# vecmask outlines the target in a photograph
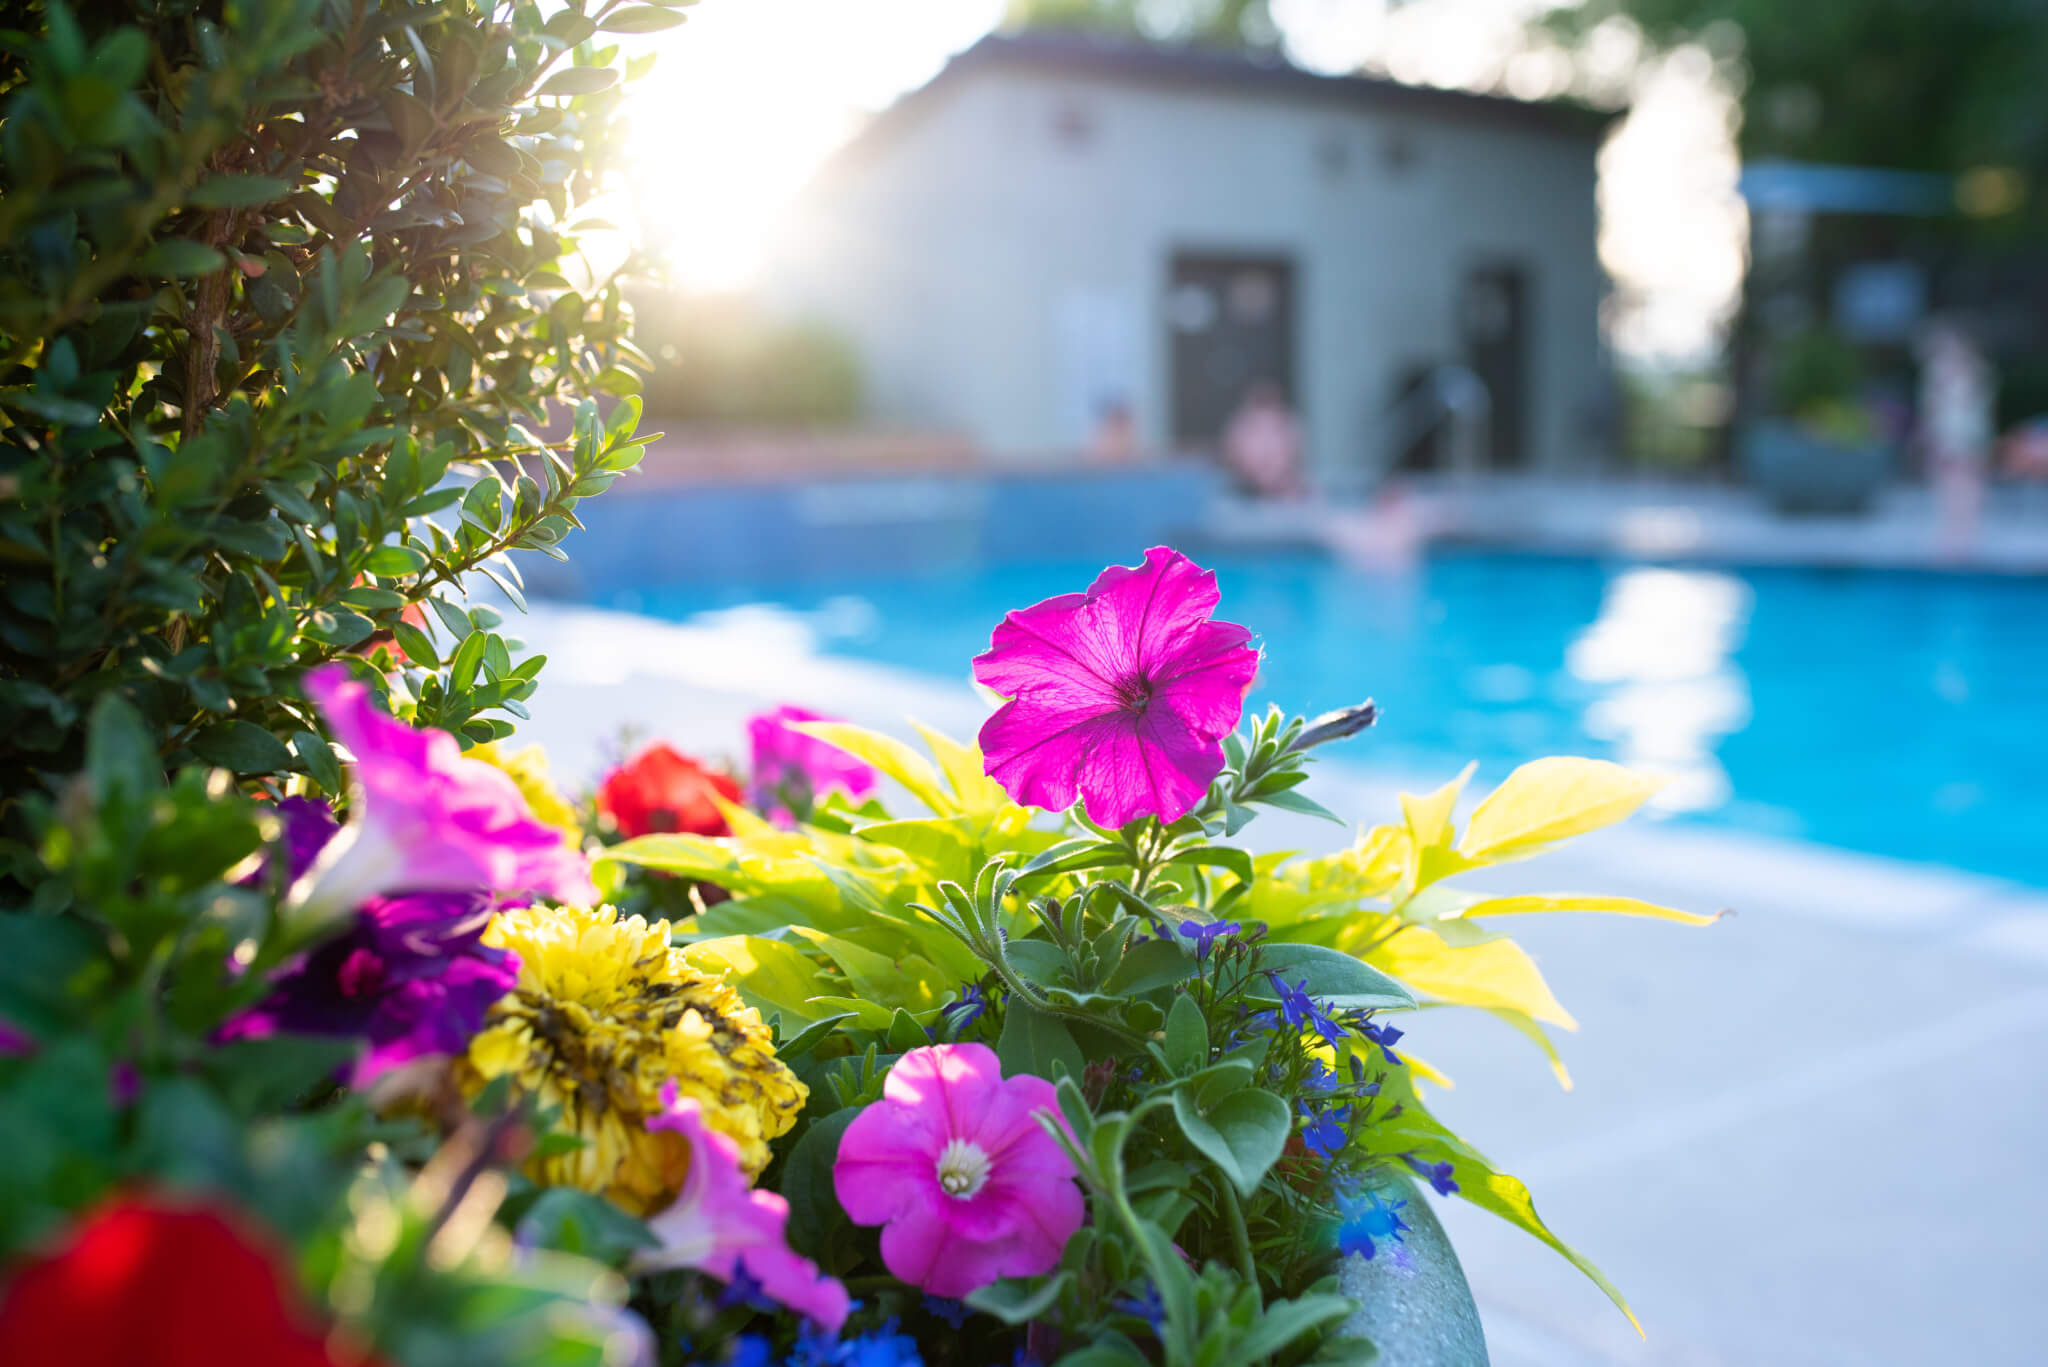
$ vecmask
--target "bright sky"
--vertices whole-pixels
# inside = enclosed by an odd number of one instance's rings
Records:
[[[1293,61],[1329,73],[1371,68],[1413,83],[1502,91],[1533,99],[1572,88],[1632,99],[1633,113],[1603,153],[1601,254],[1620,291],[1610,333],[1624,354],[1643,359],[1685,359],[1707,351],[1731,312],[1742,273],[1746,221],[1735,191],[1732,104],[1706,51],[1691,48],[1639,72],[1634,34],[1617,26],[1602,31],[1578,67],[1561,50],[1528,48],[1522,21],[1552,6],[1542,0],[1272,0]],[[666,249],[685,284],[703,290],[739,289],[751,282],[791,200],[815,168],[869,116],[934,75],[948,58],[990,31],[1001,13],[1003,0],[701,0],[684,26],[653,39],[662,55],[655,71],[632,95],[635,214],[650,244]]]

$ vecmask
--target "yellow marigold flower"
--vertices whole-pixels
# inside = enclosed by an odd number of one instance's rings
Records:
[[[506,773],[518,788],[536,819],[563,832],[567,844],[580,849],[583,839],[583,828],[575,809],[552,784],[545,750],[536,743],[513,753],[494,741],[476,745],[466,752],[466,757],[482,761]]]
[[[462,1088],[472,1098],[497,1077],[508,1077],[543,1108],[559,1107],[558,1130],[584,1140],[579,1149],[529,1158],[526,1172],[544,1185],[571,1185],[607,1196],[637,1214],[657,1209],[676,1193],[688,1169],[688,1144],[674,1129],[648,1131],[644,1120],[661,1112],[661,1086],[673,1078],[681,1096],[699,1100],[706,1124],[734,1139],[750,1176],[756,1176],[769,1160],[768,1140],[789,1131],[809,1092],[775,1056],[768,1028],[725,981],[694,969],[670,943],[669,923],[621,917],[610,906],[590,910],[532,907],[500,912],[484,935],[485,943],[515,952],[521,961],[517,984],[491,1011],[456,1070]]]

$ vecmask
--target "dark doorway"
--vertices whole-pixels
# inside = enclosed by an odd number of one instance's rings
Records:
[[[1489,263],[1468,270],[1458,300],[1459,328],[1465,347],[1466,363],[1485,386],[1490,402],[1490,468],[1520,469],[1528,458],[1525,435],[1527,408],[1527,355],[1531,290],[1527,268],[1517,264]]]
[[[1262,380],[1277,385],[1289,406],[1298,406],[1294,372],[1294,268],[1285,257],[1180,253],[1173,257],[1165,304],[1170,343],[1173,443],[1178,448],[1213,449],[1250,386]]]

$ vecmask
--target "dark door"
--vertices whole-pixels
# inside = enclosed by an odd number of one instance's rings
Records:
[[[1262,382],[1273,384],[1289,407],[1297,407],[1294,371],[1294,283],[1292,262],[1283,257],[1181,253],[1172,259],[1166,302],[1172,389],[1172,433],[1175,447],[1212,449],[1248,391]]]
[[[1526,463],[1527,370],[1530,294],[1527,269],[1519,265],[1494,263],[1468,270],[1458,303],[1460,328],[1465,346],[1467,364],[1485,386],[1490,400],[1490,467],[1498,469],[1519,469]]]

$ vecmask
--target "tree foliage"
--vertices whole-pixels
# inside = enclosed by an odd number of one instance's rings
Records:
[[[595,399],[638,389],[621,283],[593,272],[584,248],[609,227],[591,211],[619,136],[620,79],[653,59],[623,62],[610,36],[680,24],[675,8],[580,0],[547,16],[534,0],[163,0],[75,5],[13,5],[0,58],[0,559],[6,582],[0,613],[0,773],[9,802],[82,765],[83,721],[100,696],[122,694],[146,718],[148,741],[167,769],[198,759],[250,777],[299,773],[331,791],[338,768],[294,682],[305,668],[342,655],[410,666],[405,675],[420,720],[478,740],[508,733],[541,661],[515,662],[494,612],[463,607],[463,576],[484,573],[520,600],[513,549],[558,554],[578,505],[636,462],[637,401],[617,402],[602,421]]]
[[[1591,0],[1556,17],[1580,32],[1617,13],[1635,21],[1658,45],[1676,44],[1731,24],[1740,31],[1747,78],[1741,139],[1746,155],[1957,173],[1982,165],[2048,170],[2048,123],[2040,116],[2039,74],[2048,58],[2048,19],[2038,6],[2005,0],[1851,0],[1822,4],[1784,4],[1771,0]]]
[[[1062,29],[1229,47],[1273,48],[1280,34],[1270,12],[1269,0],[1009,0],[1005,14],[1005,26],[1020,29]]]

